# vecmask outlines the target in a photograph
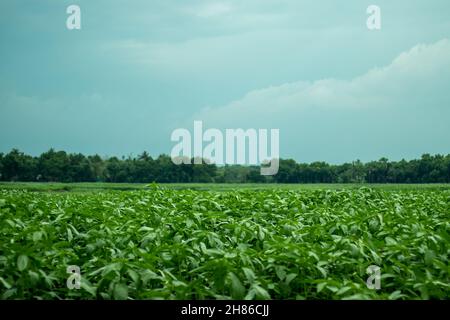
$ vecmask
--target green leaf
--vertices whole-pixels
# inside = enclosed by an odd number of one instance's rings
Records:
[[[288,275],[287,274],[285,281],[285,282],[288,286],[289,284],[293,279],[297,277],[297,274],[292,273]]]
[[[172,280],[172,285],[176,287],[185,287],[189,286],[187,284],[183,282],[178,280],[174,280],[173,282]]]
[[[37,242],[41,240],[42,238],[43,233],[40,231],[36,231],[35,233],[34,231],[32,238],[34,242]]]
[[[317,293],[320,293],[324,288],[327,284],[327,282],[321,282],[317,284]]]
[[[70,228],[67,228],[68,240],[70,242],[72,241],[73,237],[73,236],[72,232]]]
[[[392,246],[397,244],[397,240],[396,242],[392,237],[387,237],[386,236],[385,241],[388,246]]]
[[[323,277],[324,278],[328,277],[327,276],[327,272],[324,268],[317,266],[316,268],[319,270]]]
[[[309,251],[308,254],[309,256],[314,257],[317,261],[321,261],[320,260],[318,256],[315,252],[311,251]]]
[[[17,266],[19,271],[23,271],[28,267],[29,261],[28,257],[25,255],[20,255],[17,260]]]
[[[395,300],[399,299],[403,297],[406,297],[406,295],[402,294],[400,290],[396,290],[398,291],[395,291],[389,295],[388,299],[391,300]]]
[[[348,286],[345,286],[341,288],[336,292],[336,295],[341,295],[352,289],[352,288]]]
[[[255,280],[255,278],[256,278],[254,273],[251,269],[247,268],[246,269],[245,267],[241,269],[243,270],[246,277],[248,281],[248,282],[252,284]]]
[[[239,279],[234,273],[230,272],[229,275],[231,282],[231,295],[233,299],[238,299],[238,300],[243,298],[245,294],[245,287],[244,287]]]
[[[7,290],[3,293],[2,298],[4,300],[8,299],[17,293],[17,289],[16,288],[12,288]]]
[[[138,283],[140,278],[139,274],[135,271],[131,269],[127,270],[127,272],[133,281],[133,282]]]
[[[254,285],[253,288],[255,291],[255,295],[257,299],[262,299],[266,300],[270,299],[270,295],[265,289],[258,285]]]
[[[356,295],[346,296],[348,297],[343,297],[342,300],[367,300],[370,298],[366,295],[362,294],[354,294]]]
[[[128,297],[128,287],[124,284],[116,284],[114,287],[113,296],[115,300],[126,300]]]
[[[336,293],[339,289],[335,286],[326,286],[328,287],[326,288],[334,293]]]
[[[259,226],[258,237],[260,241],[263,241],[265,237],[265,233],[263,229],[260,227]]]
[[[80,287],[87,291],[88,293],[94,297],[96,297],[96,287],[93,287],[90,283],[86,281],[82,278],[81,280]]]
[[[279,279],[280,280],[284,280],[286,276],[286,274],[285,267],[276,266],[275,271]]]
[[[12,287],[11,284],[10,284],[2,277],[0,277],[0,281],[4,286],[6,289],[10,289]]]

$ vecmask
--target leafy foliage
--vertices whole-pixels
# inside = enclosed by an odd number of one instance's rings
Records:
[[[227,192],[164,189],[154,186],[149,190],[88,193],[40,193],[16,190],[0,190],[0,297],[5,299],[269,299],[444,299],[449,297],[449,275],[448,258],[450,238],[450,191],[420,190],[388,191],[365,188],[349,190],[236,190]],[[381,269],[381,290],[371,290],[366,287],[366,268],[377,264]],[[82,276],[81,288],[69,290],[65,284],[69,276],[65,268],[70,265],[80,266]]]
[[[385,158],[375,161],[364,163],[357,161],[336,165],[332,165],[324,162],[298,163],[291,159],[280,159],[279,172],[274,176],[261,176],[259,166],[251,166],[233,165],[217,166],[204,159],[202,165],[193,165],[187,164],[175,165],[169,155],[161,155],[154,159],[146,152],[138,156],[119,159],[115,157],[103,158],[97,155],[87,157],[82,154],[69,154],[63,151],[56,151],[51,149],[37,157],[32,157],[14,149],[6,155],[0,154],[0,181],[83,182],[143,183],[157,182],[162,183],[276,183],[450,183],[450,155],[434,155],[424,154],[421,159],[408,161],[389,161]]]

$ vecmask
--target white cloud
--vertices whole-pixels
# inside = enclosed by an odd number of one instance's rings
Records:
[[[385,112],[407,108],[411,110],[415,108],[450,108],[449,103],[448,86],[450,75],[450,42],[447,38],[433,44],[428,45],[420,44],[401,54],[385,67],[372,69],[363,75],[350,80],[326,79],[313,82],[306,82],[302,81],[275,86],[249,92],[243,98],[221,107],[215,108],[207,108],[194,116],[195,119],[202,120],[212,126],[218,126],[233,127],[237,122],[248,127],[253,127],[276,119],[282,121],[295,118],[299,119],[303,114],[312,110],[323,112],[331,110],[344,110],[356,113],[370,109],[375,109]]]
[[[208,3],[199,7],[196,11],[196,15],[200,17],[206,18],[218,16],[226,14],[231,12],[232,11],[232,7],[229,3],[221,2],[216,2],[212,3]]]

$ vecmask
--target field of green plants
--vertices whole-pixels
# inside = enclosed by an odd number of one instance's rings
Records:
[[[424,189],[390,190],[368,188],[295,190],[270,188],[262,190],[180,190],[154,186],[147,189],[126,191],[110,190],[91,192],[35,192],[10,188],[0,189],[0,298],[5,299],[448,299],[450,291],[450,269],[448,263],[450,247],[450,189]],[[378,290],[367,288],[367,268],[372,265],[380,266],[382,287]],[[81,289],[67,287],[67,266],[79,266],[81,273]]]

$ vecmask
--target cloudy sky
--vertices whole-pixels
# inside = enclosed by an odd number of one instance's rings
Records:
[[[280,128],[280,152],[282,157],[304,162],[320,160],[336,163],[358,159],[365,161],[387,157],[393,160],[417,158],[423,153],[450,153],[450,2],[446,0],[379,0],[319,1],[283,0],[209,1],[191,0],[37,1],[1,0],[0,8],[0,152],[7,152],[14,147],[31,154],[38,154],[52,147],[72,152],[107,155],[136,155],[147,149],[152,155],[170,152],[174,144],[170,139],[171,132],[178,128],[193,129],[193,120],[203,120],[205,128]],[[66,7],[75,3],[81,7],[81,30],[67,30]],[[367,30],[367,6],[375,4],[381,8],[381,31]]]

